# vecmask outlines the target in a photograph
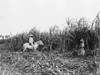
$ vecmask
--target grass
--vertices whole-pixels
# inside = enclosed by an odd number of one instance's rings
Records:
[[[96,29],[97,30],[90,29],[89,26],[88,22],[83,18],[80,18],[82,19],[73,22],[73,21],[68,19],[66,23],[70,26],[65,28],[62,32],[57,26],[51,27],[49,32],[38,32],[40,31],[35,28],[32,28],[28,33],[24,32],[16,35],[7,39],[0,40],[1,41],[0,46],[0,75],[91,75],[89,74],[96,75],[100,75],[99,68],[100,70],[99,63],[100,65],[99,58],[100,58],[99,53],[100,53],[98,49],[97,51],[97,48],[100,49],[99,43],[100,37],[99,33],[96,31],[99,31],[100,29],[98,26]],[[35,41],[38,41],[40,39],[43,41],[44,45],[45,46],[39,46],[39,47],[36,53],[35,54],[34,50],[27,50],[26,52],[22,52],[23,50],[22,45],[26,42],[28,42],[28,39],[30,34],[33,34],[33,37]],[[82,37],[85,41],[85,47],[86,55],[83,57],[76,55],[74,52],[79,50],[80,40]]]

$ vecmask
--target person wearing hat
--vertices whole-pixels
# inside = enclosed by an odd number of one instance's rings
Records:
[[[29,44],[31,44],[31,46],[34,42],[33,36],[32,33],[29,37]]]
[[[79,41],[81,42],[80,47],[79,51],[80,49],[80,55],[84,56],[85,54],[84,45],[85,47],[84,40],[82,39]]]

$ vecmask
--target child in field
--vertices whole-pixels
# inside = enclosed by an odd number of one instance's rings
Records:
[[[80,47],[82,47],[78,50],[80,50],[80,55],[84,56],[85,54],[84,45],[85,47],[84,40],[83,39],[79,40],[81,41]]]

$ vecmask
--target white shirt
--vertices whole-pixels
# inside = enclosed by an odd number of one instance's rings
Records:
[[[29,37],[29,43],[33,43],[34,41],[35,40],[31,37]]]

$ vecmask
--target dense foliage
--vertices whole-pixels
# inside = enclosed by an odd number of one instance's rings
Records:
[[[98,75],[100,74],[100,71],[98,71],[98,64],[94,61],[98,61],[99,60],[100,46],[100,36],[99,32],[100,30],[99,23],[100,25],[100,20],[97,16],[96,19],[96,20],[90,24],[83,18],[82,18],[78,20],[74,20],[67,19],[66,24],[67,24],[65,28],[62,30],[60,30],[58,26],[51,27],[49,30],[49,32],[41,32],[34,27],[28,32],[24,32],[16,35],[9,38],[3,39],[0,40],[0,66],[0,75],[40,75],[67,75],[71,74],[76,75],[89,75],[89,74]],[[44,44],[43,46],[39,46],[38,50],[37,48],[37,53],[34,52],[34,50],[28,50],[25,52],[23,52],[23,44],[28,42],[28,39],[30,34],[32,34],[35,42],[39,40],[42,40]],[[86,54],[82,57],[76,54],[79,54],[74,52],[78,51],[80,47],[80,40],[83,39],[85,43],[85,47],[84,48],[86,52]],[[95,28],[93,28],[93,26],[95,23]],[[97,58],[94,58],[95,57]]]

